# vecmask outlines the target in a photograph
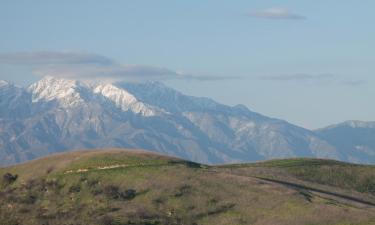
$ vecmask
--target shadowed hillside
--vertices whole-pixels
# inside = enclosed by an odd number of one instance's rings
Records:
[[[365,225],[375,224],[375,167],[350,164],[330,160],[300,159],[275,160],[250,164],[242,164],[219,166],[208,166],[142,151],[103,150],[99,151],[84,151],[59,154],[11,167],[0,168],[0,220],[3,225],[30,224],[93,224],[108,225],[139,224],[267,224],[283,224],[288,225],[299,224],[352,224]]]

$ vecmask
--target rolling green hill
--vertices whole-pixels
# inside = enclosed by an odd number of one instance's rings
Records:
[[[268,225],[281,224],[290,225],[297,224],[316,225],[320,224],[361,225],[375,224],[375,167],[349,164],[335,161],[312,159],[297,159],[277,160],[248,164],[240,164],[217,166],[208,166],[141,151],[112,150],[72,152],[54,155],[11,167],[0,168],[0,225],[6,225],[53,224],[76,225],[96,224],[102,225],[143,224],[200,224],[255,224]]]

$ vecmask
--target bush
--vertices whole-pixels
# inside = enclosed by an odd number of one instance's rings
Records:
[[[46,173],[49,174],[55,169],[53,168],[55,167],[51,166],[47,168]]]
[[[50,179],[52,180],[47,180],[45,183],[47,187],[55,189],[60,189],[64,186],[58,182],[57,179]]]
[[[96,186],[92,188],[90,188],[91,195],[92,194],[96,196],[103,193],[103,189],[97,186]]]
[[[95,179],[88,179],[87,181],[87,185],[91,188],[97,186],[99,184],[99,180]]]
[[[104,194],[108,197],[112,199],[116,199],[129,200],[133,199],[136,195],[136,190],[132,189],[128,189],[124,191],[121,191],[118,186],[111,185],[104,187]]]
[[[104,187],[104,194],[108,197],[112,199],[116,199],[120,198],[120,194],[119,187],[111,185]]]
[[[25,204],[34,204],[37,200],[37,196],[31,193],[29,193],[25,194],[26,195],[20,197],[19,202]]]
[[[18,177],[17,173],[16,175],[12,175],[11,173],[7,173],[3,175],[3,182],[6,184],[10,184],[16,181]]]
[[[130,200],[134,198],[135,198],[136,194],[136,190],[132,189],[128,189],[123,193],[122,194],[122,198],[126,200]]]
[[[72,185],[69,189],[69,193],[77,193],[81,191],[81,188],[79,184],[74,184],[76,185]]]

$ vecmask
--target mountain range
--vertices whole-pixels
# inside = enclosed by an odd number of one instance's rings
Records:
[[[0,165],[10,165],[53,153],[73,150],[111,147],[132,148],[141,148],[202,163],[214,164],[255,161],[275,158],[308,157],[326,158],[368,164],[375,163],[375,122],[350,121],[313,131],[294,125],[283,120],[268,117],[252,111],[243,105],[227,106],[216,102],[208,98],[196,97],[185,95],[159,82],[129,83],[84,82],[47,76],[26,88],[20,87],[5,81],[0,81]]]

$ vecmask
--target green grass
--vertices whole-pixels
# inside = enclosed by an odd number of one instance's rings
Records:
[[[223,165],[218,168],[235,169],[239,169],[251,171],[253,175],[258,175],[270,178],[282,179],[295,178],[304,181],[341,188],[347,190],[352,190],[365,193],[375,194],[375,166],[352,164],[338,161],[306,158],[297,158],[291,159],[272,160],[248,164]]]
[[[365,198],[375,195],[366,183],[374,174],[374,167],[354,165],[335,161],[304,159],[276,160],[259,163],[212,167],[145,152],[110,150],[104,151],[71,152],[52,156],[7,168],[0,168],[0,179],[7,173],[19,175],[14,182],[2,180],[0,186],[0,225],[21,224],[29,225],[44,224],[96,224],[100,225],[149,224],[279,224],[355,224],[359,225],[375,224],[375,207],[316,193],[262,180],[255,177],[269,177],[314,185],[322,185],[330,191],[335,192],[351,193],[356,196],[360,194]]]
[[[359,192],[375,194],[375,166],[368,166],[339,162],[339,161],[315,159],[286,159],[284,160],[273,160],[261,163],[254,164],[251,166],[275,168],[285,171],[290,175],[299,179],[306,181],[348,189],[357,191]]]

